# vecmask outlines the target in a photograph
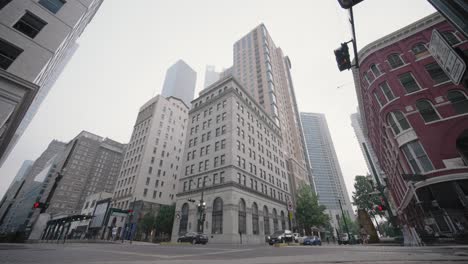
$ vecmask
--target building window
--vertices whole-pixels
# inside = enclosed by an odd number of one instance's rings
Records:
[[[265,205],[263,210],[264,226],[264,234],[267,235],[271,234],[269,218],[269,214],[268,209]]]
[[[468,113],[468,100],[466,96],[463,92],[454,90],[448,92],[447,97],[448,99],[451,103],[454,109],[457,114],[461,114]]]
[[[382,107],[385,103],[382,99],[377,92],[372,93],[374,94],[374,96],[376,99],[380,107]]]
[[[455,36],[454,32],[446,31],[441,33],[442,35],[449,44],[452,45],[452,46],[457,44],[461,42],[460,41],[456,35]]]
[[[188,203],[185,203],[182,207],[181,214],[181,218],[179,228],[179,233],[180,235],[184,235],[187,231],[188,221],[189,210],[189,206]]]
[[[404,65],[404,63],[400,56],[401,55],[394,53],[396,54],[391,54],[387,59],[390,66],[393,69],[397,68],[403,65]]]
[[[434,169],[430,160],[424,150],[422,146],[418,140],[407,143],[401,147],[402,150],[405,155],[407,160],[411,167],[414,173],[428,172]]]
[[[395,97],[392,91],[387,82],[384,82],[379,86],[386,98],[388,102],[392,101]]]
[[[412,51],[416,58],[419,58],[424,56],[428,54],[428,51],[424,43],[417,43],[412,47]]]
[[[11,0],[0,0],[0,9],[1,9],[7,5],[7,4],[11,2]]]
[[[411,73],[409,72],[408,72],[399,76],[399,78],[400,82],[405,89],[407,93],[411,93],[420,90],[420,88],[418,84]]]
[[[143,194],[144,197],[148,196],[147,195],[148,190],[149,189],[145,188]]]
[[[422,117],[426,123],[429,122],[436,121],[434,120],[439,120],[440,118],[438,114],[430,102],[426,100],[421,100],[417,102],[416,101],[416,106]]]
[[[387,119],[389,124],[392,128],[393,132],[394,132],[395,136],[399,134],[400,134],[400,132],[404,131],[410,128],[410,126],[406,118],[401,112],[397,111],[395,112],[393,112],[389,113]]]
[[[42,20],[36,16],[29,12],[26,12],[20,19],[13,27],[14,28],[28,36],[32,38],[34,38],[42,29],[47,23]]]
[[[427,72],[428,72],[432,79],[435,83],[436,84],[442,83],[450,80],[442,69],[438,64],[437,62],[433,62],[433,63],[425,65],[425,68]]]
[[[39,0],[39,4],[40,4],[53,13],[57,13],[66,2],[63,0]]]
[[[273,209],[273,218],[274,232],[278,231],[279,230],[278,223],[278,217],[276,209]]]
[[[246,208],[245,201],[242,199],[240,199],[239,203],[238,222],[238,229],[239,233],[246,234]]]
[[[370,68],[376,78],[377,77],[381,75],[381,74],[380,70],[379,70],[375,64],[374,64],[370,66]]]
[[[286,222],[285,215],[284,211],[281,211],[281,222],[282,230],[285,230],[286,228]]]
[[[259,233],[259,223],[258,208],[257,204],[254,202],[252,205],[252,231],[254,235],[258,235]]]
[[[223,203],[222,199],[218,197],[214,200],[213,204],[212,221],[212,234],[222,234],[223,232]]]
[[[7,42],[2,39],[0,39],[0,68],[6,70],[13,62],[23,51],[23,50]]]

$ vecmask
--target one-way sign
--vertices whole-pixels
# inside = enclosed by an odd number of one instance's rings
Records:
[[[454,84],[460,84],[461,79],[462,79],[466,69],[466,65],[463,59],[456,52],[452,47],[438,31],[434,28],[432,35],[429,47],[429,51],[439,65],[444,71]]]

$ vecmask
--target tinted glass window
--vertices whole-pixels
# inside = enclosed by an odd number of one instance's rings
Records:
[[[40,4],[46,8],[50,11],[54,13],[57,13],[65,3],[65,1],[61,0],[39,0],[39,4]]]
[[[13,27],[19,31],[32,38],[34,38],[42,29],[47,23],[31,13],[27,12]]]

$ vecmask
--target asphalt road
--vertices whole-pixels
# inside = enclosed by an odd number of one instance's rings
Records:
[[[162,264],[215,264],[220,263],[224,264],[239,263],[246,264],[253,263],[257,264],[270,263],[370,263],[384,264],[407,263],[415,264],[424,263],[468,263],[468,246],[440,247],[424,247],[414,248],[391,246],[337,246],[331,245],[309,246],[272,247],[267,245],[253,246],[229,245],[177,245],[167,246],[144,243],[122,244],[94,244],[90,243],[84,244],[71,243],[69,244],[0,244],[0,263],[4,264],[29,263],[40,264],[45,263],[49,264],[78,263],[115,263],[122,264],[126,263],[145,264],[153,263]]]

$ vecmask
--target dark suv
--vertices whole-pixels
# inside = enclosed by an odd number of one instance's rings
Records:
[[[208,240],[208,236],[207,235],[202,233],[189,232],[184,235],[178,238],[177,242],[189,242],[193,244],[207,244]]]
[[[278,230],[271,235],[269,236],[268,241],[269,244],[272,245],[276,243],[292,242],[293,240],[293,233],[289,230]]]

